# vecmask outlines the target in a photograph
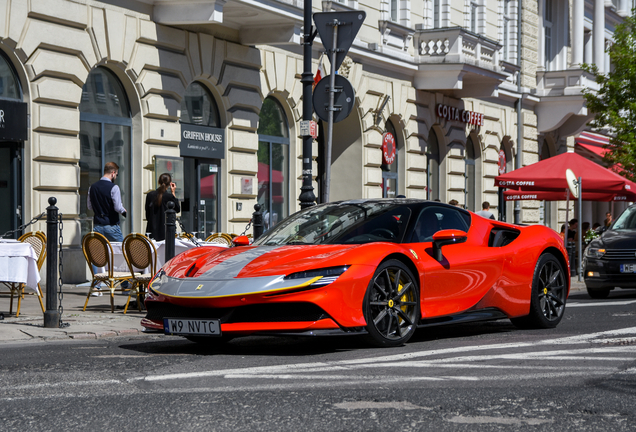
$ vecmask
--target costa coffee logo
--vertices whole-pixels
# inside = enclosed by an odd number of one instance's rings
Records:
[[[383,164],[389,165],[393,163],[395,159],[396,153],[395,138],[389,131],[383,134],[382,144],[381,149],[382,147],[382,152]]]
[[[437,116],[445,119],[451,121],[459,121],[470,124],[478,126],[483,126],[484,122],[484,114],[471,111],[448,106],[441,104],[437,104]]]

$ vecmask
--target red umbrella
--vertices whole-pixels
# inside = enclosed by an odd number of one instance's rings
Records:
[[[633,195],[636,191],[636,184],[617,174],[575,153],[564,153],[496,177],[495,178],[495,186],[526,191],[557,191],[561,193],[568,188],[565,172],[568,168],[572,170],[576,176],[582,178],[582,191],[587,192],[595,192]]]
[[[216,173],[202,178],[200,181],[200,193],[202,199],[215,199],[216,195],[215,183]]]

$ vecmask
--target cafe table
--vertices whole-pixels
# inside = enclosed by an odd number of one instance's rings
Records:
[[[0,285],[7,287],[10,291],[2,293],[7,294],[12,294],[10,313],[12,313],[13,300],[13,296],[20,293],[20,288],[26,287],[32,289],[37,293],[39,292],[38,285],[40,278],[39,270],[37,264],[38,257],[33,248],[29,243],[8,239],[0,239]],[[19,303],[17,313],[19,314]],[[43,293],[39,293],[40,298]]]

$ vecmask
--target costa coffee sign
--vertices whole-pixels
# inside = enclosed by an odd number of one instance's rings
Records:
[[[437,116],[445,119],[451,121],[459,121],[473,125],[480,126],[484,126],[484,114],[471,111],[448,106],[441,104],[437,104]]]
[[[389,165],[393,163],[395,159],[396,154],[395,137],[389,132],[383,133],[382,146],[381,144],[383,164]]]

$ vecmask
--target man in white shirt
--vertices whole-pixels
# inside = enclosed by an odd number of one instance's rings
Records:
[[[475,213],[485,218],[492,219],[494,220],[495,218],[494,214],[489,211],[490,206],[489,202],[486,201],[482,203],[482,210]]]

